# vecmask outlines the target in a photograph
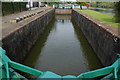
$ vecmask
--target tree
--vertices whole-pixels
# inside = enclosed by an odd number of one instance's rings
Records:
[[[86,2],[76,2],[76,4],[79,4],[81,9],[83,8],[81,7],[86,5]]]
[[[87,5],[86,4],[86,2],[77,2],[75,3],[83,6]]]
[[[114,11],[115,9],[115,19],[117,23],[120,23],[120,1],[118,2],[116,2],[115,7]]]

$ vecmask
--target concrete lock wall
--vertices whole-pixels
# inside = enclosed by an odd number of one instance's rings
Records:
[[[106,66],[111,65],[117,58],[117,57],[116,53],[120,53],[120,38],[117,36],[116,36],[100,26],[103,26],[104,28],[104,25],[101,25],[97,24],[96,20],[94,20],[94,19],[87,16],[86,16],[79,11],[78,11],[74,9],[72,12],[72,18],[77,24],[84,34],[90,44],[98,57],[103,65]]]
[[[73,9],[55,9],[55,14],[63,14],[68,15],[66,14],[71,14],[72,10]]]
[[[3,44],[2,46],[7,52],[8,57],[12,60],[17,62],[21,62],[23,59],[24,61],[24,59],[29,51],[30,51],[31,47],[35,44],[36,40],[43,34],[45,29],[46,29],[46,27],[52,19],[54,17],[55,11],[54,9],[50,9],[48,10],[43,12],[36,17],[33,17],[33,20],[28,22],[28,23],[23,26],[15,31],[9,35],[2,39]]]

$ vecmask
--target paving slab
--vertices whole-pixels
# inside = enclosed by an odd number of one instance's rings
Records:
[[[5,16],[2,17],[2,38],[3,38],[7,35],[11,33],[11,32],[16,30],[18,27],[23,25],[30,21],[30,20],[34,18],[34,16],[24,19],[16,23],[11,23],[10,20],[15,19],[20,17],[24,17],[23,16],[31,13],[33,13],[31,14],[39,12],[43,12],[49,9],[52,9],[48,7],[41,7],[39,8],[38,8],[31,10],[21,12],[9,15]]]

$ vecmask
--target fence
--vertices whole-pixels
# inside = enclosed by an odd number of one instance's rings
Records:
[[[81,75],[75,76],[70,75],[62,76],[61,76],[49,71],[45,72],[40,71],[29,67],[23,65],[12,61],[4,54],[7,52],[0,47],[0,70],[3,71],[2,73],[4,77],[5,75],[4,79],[9,78],[7,79],[11,78],[12,80],[12,77],[10,76],[14,71],[11,72],[10,70],[12,66],[12,69],[16,69],[21,71],[27,73],[37,76],[40,76],[37,78],[39,78],[38,80],[41,78],[44,78],[41,80],[45,79],[45,80],[49,80],[51,77],[51,80],[55,79],[56,80],[67,80],[66,78],[70,79],[71,77],[71,80],[84,80],[93,78],[103,76],[105,77],[99,80],[120,80],[120,54],[118,55],[119,57],[112,65],[107,67],[103,68],[88,72],[80,74]],[[3,77],[1,78],[0,76],[0,79],[4,78]],[[22,75],[21,78],[23,78]],[[28,79],[23,79],[26,80]],[[19,75],[18,73],[17,75]]]

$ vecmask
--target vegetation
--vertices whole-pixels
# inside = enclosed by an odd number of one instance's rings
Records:
[[[115,22],[120,23],[120,1],[118,2],[92,2],[91,5],[93,7],[106,8],[113,8],[115,13]]]
[[[23,11],[28,10],[26,7],[27,2],[2,2],[2,15],[5,16],[3,15],[13,14],[14,13]]]
[[[81,9],[83,8],[81,7],[86,5],[86,2],[76,2],[76,4],[79,4]]]
[[[47,4],[62,4],[62,2],[47,2]]]
[[[91,5],[91,7],[95,7],[104,8],[113,8],[115,4],[114,2],[92,2]]]
[[[120,23],[120,1],[118,2],[116,2],[114,10],[115,14],[115,19],[117,23]]]
[[[78,9],[79,10],[88,15],[89,15],[94,18],[98,19],[98,20],[110,25],[115,28],[120,28],[120,26],[117,25],[120,23],[116,23],[114,17],[114,16],[102,13],[96,11],[85,9],[82,10]]]
[[[47,2],[47,4],[71,4],[73,2]]]
[[[77,2],[75,3],[83,6],[87,5],[86,4],[86,2]]]

